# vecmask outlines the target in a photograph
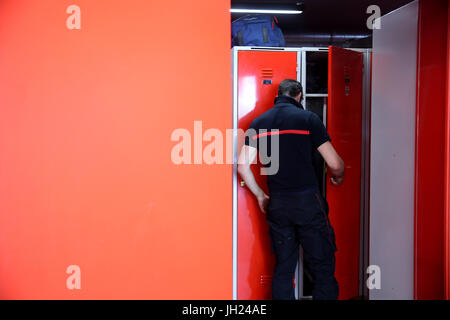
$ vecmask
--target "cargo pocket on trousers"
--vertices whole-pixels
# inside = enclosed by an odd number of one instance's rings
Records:
[[[286,252],[290,252],[296,245],[296,240],[295,233],[286,235],[280,234],[282,233],[274,232],[273,230],[269,230],[270,239],[272,252],[277,255],[281,255],[282,256],[286,255]]]
[[[335,237],[335,233],[333,227],[329,224],[329,220],[328,223],[328,233],[327,235],[331,245],[335,253],[337,250],[337,249]]]
[[[276,254],[277,250],[277,247],[283,246],[284,242],[283,237],[280,235],[276,233],[271,230],[269,230],[270,241],[271,245],[271,249],[272,253]]]
[[[336,252],[337,250],[336,242],[335,237],[335,233],[333,228],[330,223],[328,216],[328,206],[323,203],[323,201],[320,196],[316,193],[315,192],[315,196],[320,206],[321,211],[323,215],[323,219],[324,219],[326,226],[326,228],[323,233],[330,245],[331,245],[333,252]]]

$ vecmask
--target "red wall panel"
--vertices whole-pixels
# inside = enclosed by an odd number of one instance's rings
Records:
[[[445,191],[444,196],[445,222],[444,226],[445,238],[445,296],[447,300],[450,299],[450,6],[448,6],[447,37],[447,65],[446,98],[447,100],[445,122],[446,120],[445,133]]]
[[[227,299],[232,297],[232,202],[231,167],[223,165],[174,165],[171,160],[171,133],[178,128],[193,130],[193,120],[203,120],[203,128],[231,128],[230,22],[229,1],[212,1],[208,0],[159,2],[143,0],[118,1],[100,0],[2,0],[0,4],[0,234],[0,298],[13,299],[81,298],[122,299]],[[67,7],[73,3],[81,7],[81,30],[66,29]],[[70,264],[81,267],[81,290],[68,290],[66,269]]]
[[[445,95],[447,48],[447,1],[443,0],[419,1],[419,23],[417,96],[416,143],[416,171],[415,194],[415,299],[442,299],[444,295],[444,262],[443,258],[444,246],[444,230],[442,226],[444,222],[444,135],[443,135],[445,124],[444,120],[446,99]]]

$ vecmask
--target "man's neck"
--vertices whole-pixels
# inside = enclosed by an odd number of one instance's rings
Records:
[[[275,105],[281,103],[289,103],[294,105],[299,108],[304,109],[302,105],[294,98],[286,95],[281,95],[283,96],[278,96],[275,100]]]

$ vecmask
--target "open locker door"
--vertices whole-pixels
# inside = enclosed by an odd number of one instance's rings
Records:
[[[360,231],[361,167],[362,104],[363,54],[358,52],[337,47],[329,47],[328,82],[328,101],[327,128],[334,147],[345,162],[346,170],[345,181],[341,186],[337,187],[331,184],[327,178],[327,198],[330,208],[330,221],[335,230],[337,247],[336,258],[336,276],[340,289],[339,299],[348,299],[359,295]]]

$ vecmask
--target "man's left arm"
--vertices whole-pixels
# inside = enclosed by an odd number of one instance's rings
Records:
[[[255,179],[250,167],[255,160],[258,153],[257,148],[252,147],[248,145],[244,145],[241,150],[238,161],[238,172],[248,187],[257,199],[261,211],[265,213],[269,198],[259,186]]]

